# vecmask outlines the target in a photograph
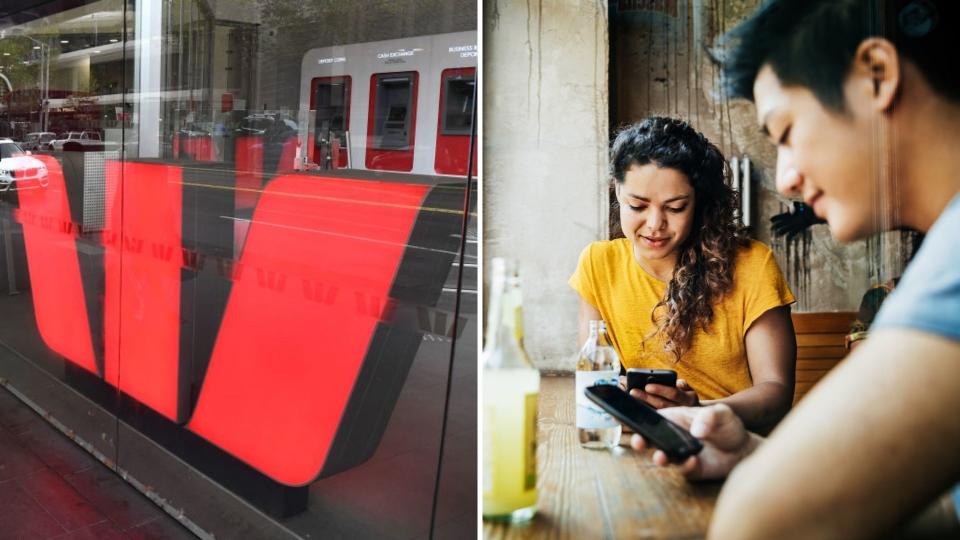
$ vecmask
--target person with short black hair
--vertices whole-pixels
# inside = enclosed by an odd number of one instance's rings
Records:
[[[813,389],[765,441],[747,432],[738,418],[725,406],[665,409],[662,413],[685,425],[706,443],[705,452],[683,464],[683,471],[693,477],[719,478],[731,473],[717,503],[708,535],[714,538],[858,538],[892,534],[960,479],[960,283],[960,76],[953,57],[960,48],[958,2],[943,0],[782,0],[769,2],[723,39],[719,58],[732,94],[755,102],[759,124],[777,148],[777,186],[780,193],[802,198],[840,241],[851,241],[885,230],[905,227],[926,233],[924,243],[872,324],[870,337]],[[940,535],[960,536],[955,513],[942,514]]]

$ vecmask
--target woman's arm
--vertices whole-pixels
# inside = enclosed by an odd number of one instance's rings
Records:
[[[752,323],[745,336],[745,348],[753,386],[729,397],[704,403],[725,403],[735,411],[749,430],[762,434],[769,433],[789,411],[793,400],[796,356],[796,340],[789,306],[781,306],[767,311]]]
[[[603,320],[600,312],[592,305],[580,296],[580,305],[578,317],[578,329],[579,341],[576,345],[578,349],[584,344],[589,336],[589,321],[594,320]]]
[[[646,391],[636,390],[631,391],[631,396],[645,401],[656,408],[707,405],[715,403],[725,403],[739,416],[750,431],[767,434],[789,411],[793,399],[796,350],[795,336],[788,306],[780,306],[767,311],[750,326],[745,337],[745,345],[753,386],[726,398],[700,401],[695,390],[689,387],[686,381],[678,379],[676,388],[659,385],[647,385]]]

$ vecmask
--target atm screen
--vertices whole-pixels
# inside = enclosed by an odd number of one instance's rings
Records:
[[[388,112],[388,116],[387,121],[392,122],[402,122],[405,120],[407,108],[403,107],[391,106]]]

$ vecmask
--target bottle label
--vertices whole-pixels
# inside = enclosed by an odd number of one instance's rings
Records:
[[[538,392],[525,394],[522,421],[522,448],[506,449],[500,448],[501,455],[509,455],[518,456],[515,452],[519,451],[522,460],[521,467],[523,492],[536,489],[537,471],[537,416]],[[484,427],[482,435],[483,461],[482,488],[486,496],[494,491],[494,471],[496,467],[503,467],[509,465],[501,463],[496,463],[494,458],[497,442],[495,438],[497,420],[495,407],[484,407]],[[518,439],[513,439],[515,445]],[[513,485],[516,486],[515,479]]]
[[[537,411],[538,393],[529,393],[525,395],[524,440],[524,491],[532,490],[536,488],[537,465],[536,455],[537,443]]]
[[[604,370],[600,371],[576,371],[575,376],[576,408],[576,428],[594,429],[615,427],[619,424],[614,418],[588,399],[583,391],[588,387],[600,384],[618,385],[618,370]]]

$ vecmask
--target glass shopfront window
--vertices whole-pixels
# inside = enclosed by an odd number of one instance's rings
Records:
[[[286,0],[99,0],[31,5],[30,15],[0,21],[0,143],[18,144],[16,163],[0,163],[0,239],[5,261],[0,270],[0,311],[11,324],[0,325],[0,382],[49,417],[193,531],[228,537],[459,537],[476,534],[476,142],[475,138],[476,2],[305,3]]]

